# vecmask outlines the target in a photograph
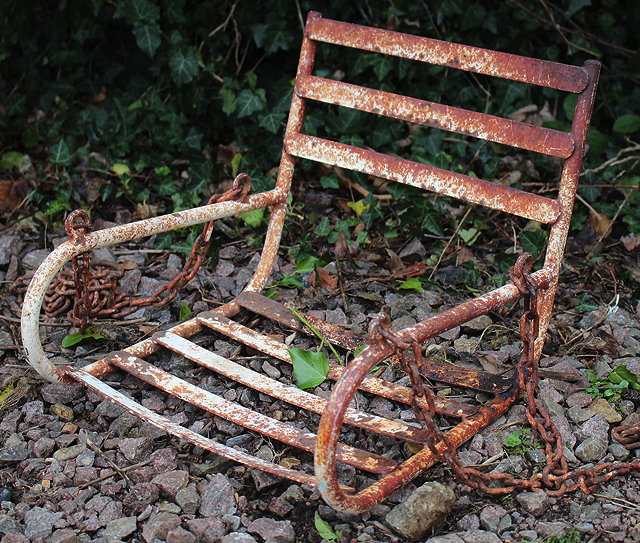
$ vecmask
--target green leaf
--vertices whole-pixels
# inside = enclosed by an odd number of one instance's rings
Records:
[[[137,44],[143,52],[147,54],[152,59],[161,42],[160,27],[155,23],[153,24],[146,24],[134,28],[133,33]]]
[[[18,170],[26,163],[29,161],[29,156],[17,151],[9,151],[4,153],[0,159],[0,170],[8,171],[13,169]]]
[[[330,542],[339,539],[339,533],[335,532],[330,524],[321,517],[316,510],[314,517],[314,524],[317,531],[320,537],[325,540]]]
[[[295,275],[289,275],[284,277],[273,285],[277,287],[292,288],[299,288],[304,286],[304,282],[299,276]]]
[[[192,313],[192,311],[187,304],[183,301],[182,301],[180,306],[179,319],[181,321],[183,321],[187,319]]]
[[[458,234],[465,244],[469,246],[473,245],[478,238],[479,231],[475,228],[471,228],[467,229],[459,229]]]
[[[320,182],[322,187],[326,189],[331,188],[335,189],[339,188],[339,182],[337,176],[333,175],[329,175],[331,176],[324,176],[320,178]]]
[[[114,173],[120,177],[127,175],[128,175],[132,172],[131,171],[128,165],[121,163],[116,163],[111,166],[110,170]]]
[[[576,298],[579,303],[573,310],[579,313],[586,313],[594,310],[599,307],[591,301],[587,293],[583,293]]]
[[[522,440],[520,436],[521,432],[520,430],[515,430],[514,432],[510,433],[507,437],[503,442],[503,445],[507,448],[515,448],[522,445]]]
[[[310,273],[314,270],[316,265],[319,261],[319,259],[312,255],[306,255],[297,262],[295,272],[301,274],[306,273]]]
[[[102,339],[105,337],[100,334],[91,332],[88,328],[86,332],[79,332],[66,335],[62,340],[61,344],[63,348],[68,348],[73,346],[87,339]]]
[[[426,212],[423,217],[421,224],[421,228],[433,234],[441,236],[444,234],[441,224],[442,217],[434,212]]]
[[[640,130],[640,116],[633,114],[626,114],[617,118],[613,126],[613,131],[621,133],[632,133]]]
[[[331,227],[329,221],[327,217],[323,217],[323,218],[316,228],[315,232],[317,236],[324,237],[328,236],[331,231]]]
[[[621,385],[625,382],[627,382],[626,386],[632,388],[637,391],[640,391],[640,385],[639,376],[634,373],[628,369],[627,365],[620,365],[614,369],[609,376],[609,380],[614,383]]]
[[[297,386],[302,389],[313,388],[324,382],[327,376],[329,369],[329,363],[327,358],[323,353],[305,350],[297,348],[289,348],[288,351],[291,357],[294,370],[294,379]]]
[[[544,230],[538,229],[532,229],[530,230],[524,229],[521,234],[520,239],[523,250],[530,253],[536,259],[540,253],[544,248],[546,244],[547,234]]]
[[[72,155],[68,146],[64,139],[60,139],[57,143],[50,147],[49,152],[49,161],[53,164],[68,166],[71,162]]]
[[[182,86],[192,81],[198,73],[199,69],[198,61],[194,55],[185,53],[179,50],[174,50],[171,54],[169,60],[169,66],[172,77],[178,86]]]
[[[359,346],[353,351],[354,356],[358,356],[361,352],[369,346],[368,344],[363,344]]]
[[[274,134],[277,133],[281,126],[282,121],[285,115],[283,112],[272,112],[260,117],[259,126]]]
[[[423,291],[422,283],[418,277],[414,277],[406,280],[400,284],[399,288],[404,289],[410,289],[415,290],[419,292]]]
[[[190,148],[194,149],[201,150],[202,146],[201,143],[204,135],[193,127],[191,127],[184,141],[185,145]]]
[[[568,120],[573,120],[575,112],[575,109],[577,101],[577,94],[569,94],[563,101],[563,109],[566,116]]]
[[[250,116],[257,112],[262,110],[264,106],[264,103],[258,94],[249,89],[245,89],[239,93],[236,99],[237,109],[237,115],[241,118]]]
[[[247,225],[255,228],[261,225],[263,221],[265,209],[261,208],[239,214],[238,217]]]
[[[222,87],[219,92],[219,93],[222,98],[223,102],[222,108],[223,112],[227,115],[231,115],[235,111],[237,106],[236,101],[236,95],[231,89]]]
[[[571,1],[567,10],[567,17],[571,17],[580,10],[585,7],[591,5],[591,0],[571,0]]]
[[[126,20],[131,23],[136,21],[143,22],[156,21],[160,15],[160,11],[158,6],[148,0],[119,0],[114,14],[114,18],[121,18]]]

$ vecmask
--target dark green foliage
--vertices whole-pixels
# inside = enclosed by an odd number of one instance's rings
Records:
[[[301,37],[301,16],[316,8],[328,17],[574,64],[596,56],[604,63],[601,88],[590,139],[587,169],[612,157],[640,130],[638,73],[640,60],[637,50],[640,13],[631,0],[564,0],[551,7],[559,29],[548,22],[548,14],[539,6],[514,0],[490,5],[452,0],[421,2],[402,0],[379,3],[302,0],[298,3],[274,0],[246,4],[227,0],[200,2],[181,0],[94,0],[27,3],[7,0],[0,14],[3,28],[11,30],[0,35],[0,147],[41,157],[59,169],[74,168],[90,153],[99,153],[111,164],[125,159],[135,173],[149,172],[160,194],[172,201],[168,207],[180,208],[199,203],[215,181],[243,170],[252,175],[256,191],[273,185],[273,176],[266,175],[277,165]],[[531,103],[542,107],[546,101],[555,119],[551,124],[563,130],[570,126],[573,96],[425,65],[328,46],[319,50],[318,73],[384,89],[505,116]],[[305,130],[356,145],[367,145],[383,151],[406,155],[414,160],[491,179],[499,175],[500,146],[482,147],[477,141],[452,140],[439,130],[409,131],[406,125],[363,113],[319,105],[309,108]],[[432,235],[442,235],[450,221],[442,218],[442,202],[419,202],[420,220],[410,219]],[[585,185],[603,185],[613,180],[628,163],[584,176]],[[152,185],[134,180],[120,191],[134,201],[143,201]],[[171,165],[171,180],[186,169],[191,179],[173,188],[151,169]],[[377,201],[362,216],[367,228],[384,215]],[[233,144],[234,161],[216,160],[215,146]],[[630,230],[639,233],[638,218],[630,211],[621,215]],[[589,201],[599,201],[603,189],[596,187],[581,192]],[[607,197],[614,209],[625,195],[622,189]],[[408,187],[399,187],[394,194],[398,199],[415,195]],[[535,158],[539,170],[545,168],[543,159]]]

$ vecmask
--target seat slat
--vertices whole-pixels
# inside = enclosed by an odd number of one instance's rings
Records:
[[[79,382],[135,415],[170,434],[207,450],[236,462],[261,469],[274,475],[285,477],[303,484],[316,485],[315,478],[302,472],[287,468],[225,445],[203,436],[194,431],[184,427],[157,413],[141,405],[87,372],[80,368],[74,368],[68,372],[72,378]]]
[[[126,352],[116,352],[107,357],[108,362],[122,369],[145,382],[198,407],[248,429],[262,434],[287,444],[310,452],[314,451],[316,437],[313,433],[279,421],[200,388]],[[394,469],[397,465],[394,460],[343,444],[338,447],[338,460],[344,463],[372,473],[385,473]]]
[[[265,394],[322,415],[326,406],[326,399],[293,386],[282,383],[227,359],[175,334],[168,332],[154,334],[154,340],[169,349],[180,354],[202,366],[217,372],[239,383]],[[424,443],[428,440],[425,431],[420,427],[409,425],[403,422],[387,419],[352,409],[348,409],[345,415],[345,423],[367,429],[384,435],[417,443]]]
[[[287,363],[292,363],[286,345],[275,339],[261,334],[234,321],[213,312],[206,312],[198,315],[197,319],[203,325],[257,350]],[[379,378],[367,377],[361,382],[359,389],[392,400],[411,405],[414,395],[411,389]],[[462,418],[471,416],[477,412],[477,408],[469,404],[449,398],[435,397],[436,411],[448,416]],[[330,368],[327,377],[338,382],[346,368],[334,362],[329,361]]]
[[[285,148],[287,153],[298,157],[325,163],[428,190],[547,224],[555,222],[559,215],[559,206],[554,200],[462,174],[449,171],[404,159],[302,134],[289,134],[285,139]]]
[[[296,91],[301,97],[336,105],[352,108],[371,113],[429,126],[548,155],[561,158],[567,158],[573,153],[574,145],[570,134],[490,115],[432,102],[318,77],[302,75],[296,80]]]
[[[309,21],[306,27],[307,36],[313,40],[385,54],[517,81],[575,93],[579,93],[586,88],[588,81],[587,73],[580,67],[458,44],[385,30],[325,19],[317,18]]]

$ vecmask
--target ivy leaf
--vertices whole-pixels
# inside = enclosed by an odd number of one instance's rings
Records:
[[[190,307],[183,301],[181,303],[179,315],[179,320],[182,321],[186,320],[192,313],[192,311]]]
[[[235,93],[231,89],[222,87],[219,92],[223,102],[222,107],[222,111],[227,115],[231,115],[235,111],[237,106]]]
[[[201,143],[203,138],[203,134],[198,131],[193,127],[191,127],[184,141],[185,145],[190,148],[201,150]]]
[[[314,517],[314,524],[319,536],[323,539],[330,542],[335,541],[340,537],[340,532],[336,533],[330,524],[322,518],[316,510]]]
[[[154,24],[147,24],[135,27],[133,33],[137,44],[143,52],[145,52],[152,59],[161,42],[160,29],[157,24],[153,23]]]
[[[626,365],[620,365],[609,375],[609,379],[612,383],[621,385],[626,382],[628,387],[635,389],[636,391],[640,391],[640,384],[638,375],[629,370]]]
[[[274,134],[280,129],[281,123],[284,117],[284,112],[273,112],[266,115],[262,116],[259,122],[259,126]]]
[[[299,276],[295,275],[287,275],[273,285],[286,288],[299,288],[304,286],[304,282]]]
[[[119,0],[116,10],[114,14],[114,18],[121,18],[131,22],[139,21],[144,22],[156,21],[160,15],[160,11],[159,7],[148,0]]]
[[[196,57],[191,54],[186,54],[180,50],[176,50],[171,53],[169,60],[169,65],[172,77],[178,86],[182,86],[187,83],[191,82],[198,73],[199,69],[198,63]]]
[[[238,218],[239,218],[247,225],[255,228],[261,225],[263,221],[264,217],[264,208],[259,208],[261,209],[257,209],[238,214]]]
[[[67,144],[64,139],[61,139],[49,149],[49,161],[53,164],[68,166],[71,162],[71,158],[72,158],[70,150]]]
[[[542,250],[543,250],[546,243],[547,234],[544,230],[538,229],[534,229],[530,230],[524,229],[521,234],[520,239],[524,251],[530,253],[536,259]]]
[[[237,110],[237,114],[239,118],[247,117],[263,109],[264,103],[260,98],[259,94],[249,89],[245,89],[239,93],[236,99]]]
[[[88,328],[86,332],[79,332],[66,335],[62,340],[61,344],[63,348],[68,348],[73,346],[87,339],[102,339],[105,337],[100,334],[91,332]]]
[[[632,133],[640,130],[640,116],[632,114],[627,114],[617,118],[613,126],[613,131],[621,133]]]
[[[418,277],[414,277],[406,280],[400,284],[399,288],[404,289],[410,289],[415,290],[422,293],[423,289],[422,284]]]
[[[426,212],[423,217],[421,224],[421,228],[433,234],[441,236],[444,234],[441,224],[438,220],[436,212]]]
[[[313,388],[324,382],[327,376],[329,369],[329,363],[327,358],[323,353],[305,350],[297,348],[289,348],[288,351],[291,357],[294,370],[295,385],[302,389]]]

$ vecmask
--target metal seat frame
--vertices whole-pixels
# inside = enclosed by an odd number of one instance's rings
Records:
[[[578,67],[325,19],[313,11],[307,20],[276,185],[274,189],[237,201],[231,200],[90,233],[60,245],[47,258],[32,279],[23,303],[22,336],[29,362],[47,381],[83,384],[168,433],[237,462],[301,483],[316,484],[326,501],[336,509],[357,512],[368,509],[432,466],[437,459],[427,446],[402,463],[338,442],[343,423],[416,444],[425,444],[424,428],[358,411],[348,406],[357,389],[410,405],[412,389],[369,376],[371,368],[394,355],[394,348],[385,342],[370,345],[346,367],[332,366],[328,377],[336,382],[329,400],[275,380],[210,351],[188,339],[203,330],[211,330],[287,363],[292,361],[284,344],[232,320],[243,308],[297,329],[301,323],[287,316],[282,306],[260,295],[269,278],[278,251],[296,159],[306,159],[425,189],[542,223],[551,227],[544,265],[530,276],[539,288],[540,335],[535,346],[536,358],[540,355],[551,313],[581,168],[600,67],[593,59]],[[50,282],[68,261],[88,251],[261,208],[270,208],[269,224],[259,263],[241,295],[224,305],[81,368],[52,364],[42,348],[39,331],[40,308]],[[525,149],[564,160],[556,199],[396,157],[304,134],[305,106],[309,100],[355,109]],[[383,54],[559,90],[578,95],[571,130],[564,132],[312,75],[317,46],[324,43]],[[293,469],[228,446],[194,432],[145,407],[105,383],[102,378],[117,368],[207,411],[289,445],[315,454],[315,474]],[[171,374],[144,360],[164,348],[179,354],[204,367],[270,396],[323,415],[316,434],[245,408]],[[461,420],[447,434],[454,445],[459,446],[508,410],[520,393],[513,379],[429,362],[425,376],[492,394],[492,399],[480,408],[442,397],[436,407],[442,413]],[[422,344],[444,332],[523,297],[514,284],[510,283],[399,331],[404,342]],[[341,462],[381,477],[378,481],[359,492],[338,483],[337,464]],[[336,344],[346,346],[364,342],[334,326],[314,321]]]

